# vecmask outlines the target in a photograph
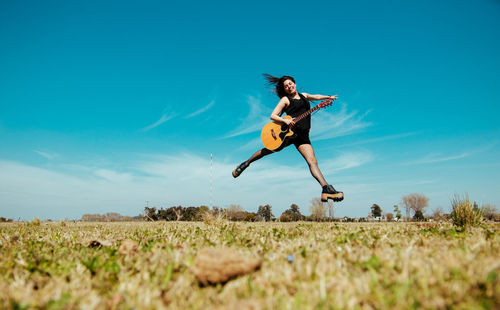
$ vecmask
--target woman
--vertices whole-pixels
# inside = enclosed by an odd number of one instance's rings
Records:
[[[291,126],[296,136],[290,140],[286,146],[294,144],[296,148],[304,158],[309,166],[310,171],[312,175],[322,187],[322,191],[321,200],[326,202],[329,198],[335,201],[341,201],[344,197],[343,193],[335,190],[333,186],[328,184],[325,180],[318,166],[314,151],[309,138],[310,122],[310,115],[300,121],[296,125],[294,118],[309,110],[310,108],[309,100],[337,99],[337,95],[333,96],[315,95],[304,93],[299,93],[296,88],[296,84],[294,78],[290,76],[283,76],[279,78],[267,74],[263,74],[269,83],[275,85],[277,95],[281,98],[271,115],[271,120]],[[246,161],[237,166],[235,170],[233,170],[232,174],[234,178],[238,177],[251,163],[274,152],[264,148],[255,153]],[[281,117],[283,111],[293,119],[287,119]]]

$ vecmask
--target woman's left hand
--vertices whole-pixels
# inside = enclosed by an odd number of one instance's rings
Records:
[[[329,99],[335,100],[338,99],[338,95],[332,95],[334,96],[329,96]]]

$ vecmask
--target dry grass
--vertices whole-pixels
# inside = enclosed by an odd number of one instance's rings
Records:
[[[458,226],[476,226],[480,224],[483,218],[483,213],[480,208],[475,209],[473,204],[470,200],[468,196],[461,197],[460,195],[456,194],[452,200],[452,210],[451,217],[454,224]]]
[[[238,309],[384,309],[429,308],[433,309],[454,308],[460,309],[483,308],[498,309],[500,305],[500,247],[499,226],[493,224],[459,230],[450,224],[362,223],[358,224],[316,223],[230,223],[221,219],[199,223],[82,223],[0,224],[0,308],[99,309],[155,309],[168,308],[191,309],[205,308]],[[243,257],[262,260],[260,269],[232,279],[224,285],[201,286],[193,271],[195,260],[200,250],[207,247],[232,249]],[[91,241],[98,241],[101,245],[88,246]],[[289,254],[294,256],[293,262],[288,262]]]

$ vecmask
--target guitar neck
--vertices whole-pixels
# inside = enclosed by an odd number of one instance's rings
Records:
[[[299,122],[301,120],[322,107],[321,104],[319,104],[314,107],[300,115],[295,118],[295,123]],[[332,99],[328,99],[326,100],[330,100]]]

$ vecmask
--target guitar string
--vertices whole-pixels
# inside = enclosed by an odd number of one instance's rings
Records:
[[[306,112],[300,115],[296,118],[298,120],[295,122],[298,122],[304,118],[305,117],[309,115],[311,115],[316,112],[321,108],[323,108],[319,106],[324,103],[326,100],[324,101],[313,107],[313,108]],[[332,102],[324,107],[325,108],[333,104],[333,99]]]

